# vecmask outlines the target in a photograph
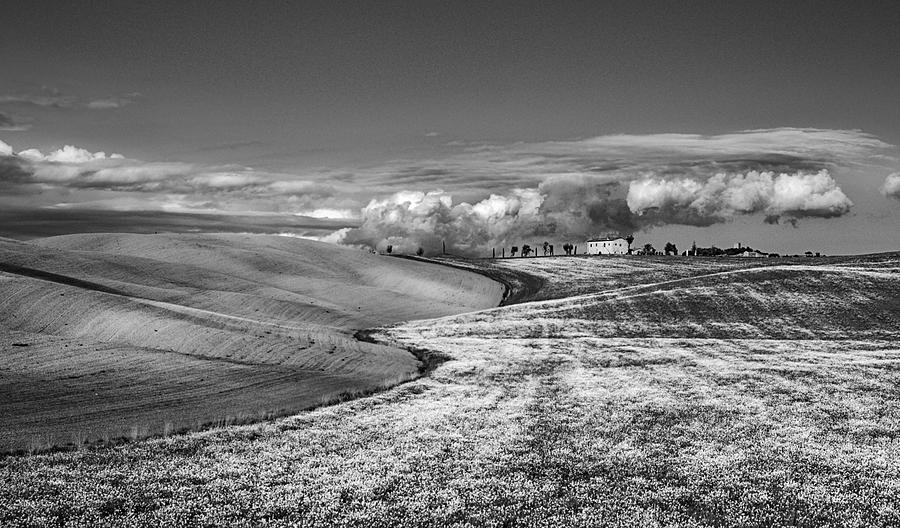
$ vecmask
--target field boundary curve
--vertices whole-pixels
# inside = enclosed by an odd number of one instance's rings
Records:
[[[407,255],[394,255],[397,257],[427,263],[436,264],[474,273],[484,276],[504,286],[504,292],[501,302],[497,305],[500,307],[529,302],[545,287],[546,280],[538,276],[523,272],[480,263],[474,264],[465,259],[457,257],[432,258]]]

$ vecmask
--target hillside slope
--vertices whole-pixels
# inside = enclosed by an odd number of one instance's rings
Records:
[[[529,273],[568,298],[519,304],[477,312],[393,325],[375,333],[379,338],[433,351],[445,359],[427,376],[373,395],[271,422],[77,452],[0,459],[0,523],[118,525],[487,526],[685,526],[700,527],[797,526],[892,527],[900,525],[900,352],[897,335],[900,262],[896,256],[781,261],[758,268],[749,263],[698,259],[528,259]]]
[[[465,335],[498,335],[505,327],[513,336],[525,327],[533,337],[578,336],[609,337],[664,337],[742,339],[895,339],[900,337],[900,275],[896,267],[827,264],[812,266],[794,264],[736,269],[652,282],[656,276],[645,277],[614,288],[604,289],[604,280],[597,278],[598,292],[511,306],[456,318],[466,325]],[[443,327],[447,333],[458,333],[462,329]]]
[[[0,373],[0,447],[25,447],[29,443],[51,444],[125,434],[140,435],[233,417],[249,418],[306,407],[343,392],[364,391],[416,375],[419,363],[404,350],[358,341],[351,336],[355,330],[406,320],[447,315],[497,306],[503,287],[487,278],[457,270],[299,239],[253,235],[164,235],[94,234],[57,237],[28,243],[0,240],[0,350],[4,365]]]

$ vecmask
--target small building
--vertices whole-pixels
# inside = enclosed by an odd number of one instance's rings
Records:
[[[628,243],[623,237],[617,236],[591,238],[587,242],[587,254],[627,254],[628,248]]]

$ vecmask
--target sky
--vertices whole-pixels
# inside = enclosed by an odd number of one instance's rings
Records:
[[[435,250],[445,241],[456,252],[476,255],[522,243],[576,243],[594,235],[633,233],[637,243],[731,247],[737,241],[766,251],[854,253],[900,250],[900,16],[898,2],[504,2],[37,2],[0,5],[0,225],[0,236],[27,238],[80,231],[214,231],[283,233],[364,247]]]

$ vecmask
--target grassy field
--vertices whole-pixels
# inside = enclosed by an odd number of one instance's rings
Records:
[[[409,319],[458,313],[497,305],[502,289],[490,279],[448,268],[377,256],[366,252],[297,239],[255,235],[68,235],[26,243],[0,240],[0,449],[38,449],[125,437],[133,439],[216,423],[245,422],[319,405],[349,393],[366,393],[418,375],[420,363],[405,350],[355,340],[355,330]]]
[[[900,521],[900,309],[900,258],[892,256],[755,263],[713,259],[548,258],[501,261],[493,264],[543,279],[546,300],[391,326],[375,335],[391,344],[428,349],[435,360],[444,360],[428,375],[377,394],[266,423],[73,452],[7,458],[0,462],[0,525],[39,524],[301,526],[896,526]]]

